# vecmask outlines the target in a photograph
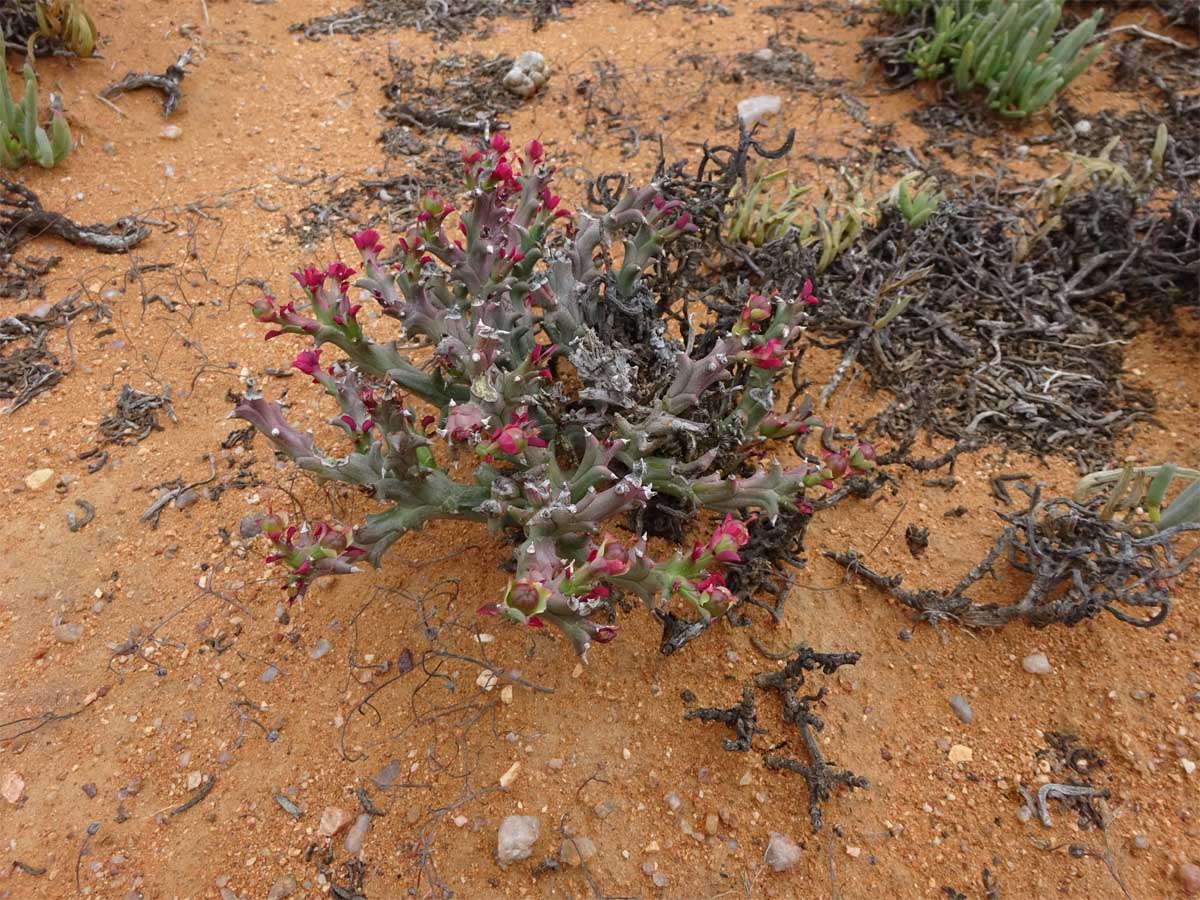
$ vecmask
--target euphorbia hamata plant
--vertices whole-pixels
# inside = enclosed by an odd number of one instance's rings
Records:
[[[354,571],[362,558],[377,566],[395,540],[435,519],[466,519],[515,535],[513,575],[505,592],[482,610],[534,628],[549,622],[562,630],[580,653],[615,636],[609,613],[616,592],[636,593],[652,609],[679,595],[707,616],[721,614],[734,600],[721,574],[748,541],[748,517],[795,509],[807,490],[872,466],[870,446],[824,447],[821,457],[762,463],[771,442],[788,440],[819,424],[808,407],[776,415],[771,385],[790,362],[806,307],[816,302],[807,283],[799,297],[750,295],[737,320],[684,339],[671,336],[668,317],[657,313],[642,276],[670,243],[696,230],[687,213],[652,187],[629,191],[604,215],[570,214],[551,191],[552,170],[537,140],[514,154],[504,136],[495,136],[484,146],[463,152],[467,202],[457,211],[434,192],[422,198],[417,222],[386,262],[379,234],[369,229],[353,237],[362,261],[358,272],[341,262],[295,274],[307,300],[301,307],[266,296],[253,304],[257,319],[279,334],[305,335],[313,342],[294,361],[341,409],[331,424],[342,431],[349,453],[336,457],[317,449],[312,435],[289,426],[280,403],[248,397],[234,411],[314,477],[356,485],[385,507],[354,529],[324,523],[291,525],[283,515],[263,518],[263,531],[276,547],[272,559],[291,569],[286,588],[299,597],[316,576]],[[646,536],[623,533],[620,524],[658,492],[694,510],[713,510],[715,528],[695,543],[657,560],[650,555]],[[361,301],[374,304],[432,352],[423,363],[402,351],[396,341],[370,339],[364,331]],[[621,328],[647,330],[647,341],[625,348],[612,335]],[[624,241],[618,265],[609,250],[615,239]]]

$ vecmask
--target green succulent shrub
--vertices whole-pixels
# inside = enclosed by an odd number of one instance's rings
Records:
[[[1061,21],[1063,0],[885,0],[880,8],[896,17],[920,17],[925,26],[917,28],[906,55],[918,79],[937,79],[950,74],[957,92],[982,91],[987,105],[1002,117],[1024,118],[1037,112],[1089,66],[1103,48],[1101,44],[1086,49],[1099,22],[1100,12],[1081,22],[1059,40],[1054,39]]]
[[[38,124],[38,83],[32,66],[26,61],[23,71],[25,86],[23,95],[19,100],[12,95],[6,67],[0,65],[0,165],[14,170],[33,160],[44,168],[52,168],[69,153],[72,141],[70,131],[64,116],[53,99],[51,105],[52,115],[49,132]]]

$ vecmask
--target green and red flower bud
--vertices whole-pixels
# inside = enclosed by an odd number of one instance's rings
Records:
[[[740,337],[760,330],[764,322],[769,321],[773,313],[773,305],[772,300],[761,295],[752,293],[732,329],[734,335]]]

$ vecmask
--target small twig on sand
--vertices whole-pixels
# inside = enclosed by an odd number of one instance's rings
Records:
[[[165,818],[172,818],[192,808],[202,801],[211,791],[215,784],[215,775],[209,775],[202,783],[200,787],[197,791],[189,800],[165,813]]]
[[[163,93],[163,117],[171,115],[177,107],[181,97],[180,85],[185,75],[185,68],[190,63],[194,48],[188,48],[163,74],[130,72],[122,79],[103,89],[98,96],[104,101],[123,93],[144,88],[152,88]]]

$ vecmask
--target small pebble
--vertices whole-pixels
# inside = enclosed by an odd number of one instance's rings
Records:
[[[765,117],[780,112],[782,101],[779,95],[759,95],[743,99],[737,103],[737,108],[739,119],[747,130],[751,129],[756,124]]]
[[[163,139],[172,140],[178,140],[183,134],[182,128],[177,125],[168,125],[161,130],[160,135]]]
[[[593,809],[596,816],[602,820],[607,818],[611,814],[616,811],[616,804],[612,801],[607,799],[597,803]]]
[[[963,723],[968,725],[972,723],[973,719],[973,711],[967,700],[962,696],[955,694],[948,697],[948,702],[956,717]]]
[[[349,826],[353,818],[352,814],[340,808],[334,807],[327,807],[322,814],[318,828],[318,834],[324,837],[333,837]]]
[[[265,683],[269,683],[276,679],[279,673],[278,668],[272,665],[265,669],[260,676],[260,682]]]
[[[270,890],[267,896],[267,900],[283,900],[294,892],[297,886],[294,878],[289,875],[284,875],[275,881]]]
[[[1178,877],[1183,887],[1185,894],[1189,896],[1193,896],[1200,895],[1200,866],[1190,863],[1185,863],[1178,868]]]
[[[50,483],[53,479],[55,474],[54,470],[50,468],[41,468],[34,471],[25,476],[24,481],[26,488],[31,491],[36,491],[40,490]]]
[[[680,798],[674,791],[668,793],[664,796],[664,800],[669,809],[673,812],[677,812],[682,807],[682,802]]]
[[[500,776],[499,785],[503,790],[507,790],[514,783],[520,772],[521,766],[521,762],[514,762],[505,773]]]
[[[540,822],[537,817],[514,815],[505,818],[500,824],[497,835],[497,860],[502,868],[513,862],[526,859],[532,855],[533,847],[540,834]]]
[[[800,847],[790,838],[777,832],[772,832],[764,857],[764,863],[776,872],[782,872],[791,868],[800,860],[802,852]]]
[[[350,855],[356,855],[361,852],[371,823],[371,818],[369,814],[364,813],[359,815],[347,833],[344,843],[344,848]]]
[[[1037,675],[1047,675],[1052,673],[1052,668],[1046,655],[1040,652],[1030,654],[1023,659],[1021,665],[1025,672]]]
[[[1075,123],[1074,130],[1077,135],[1082,137],[1090,134],[1092,130],[1092,123],[1086,119],[1081,119]]]
[[[67,623],[61,622],[53,625],[53,633],[55,638],[62,643],[77,643],[82,637],[84,629],[82,625],[75,623]]]
[[[327,654],[332,650],[332,643],[326,639],[322,639],[313,647],[309,654],[310,658],[317,661]]]
[[[392,760],[384,766],[376,773],[372,777],[372,781],[379,787],[384,789],[392,787],[401,777],[403,773],[401,763],[397,760]]]

